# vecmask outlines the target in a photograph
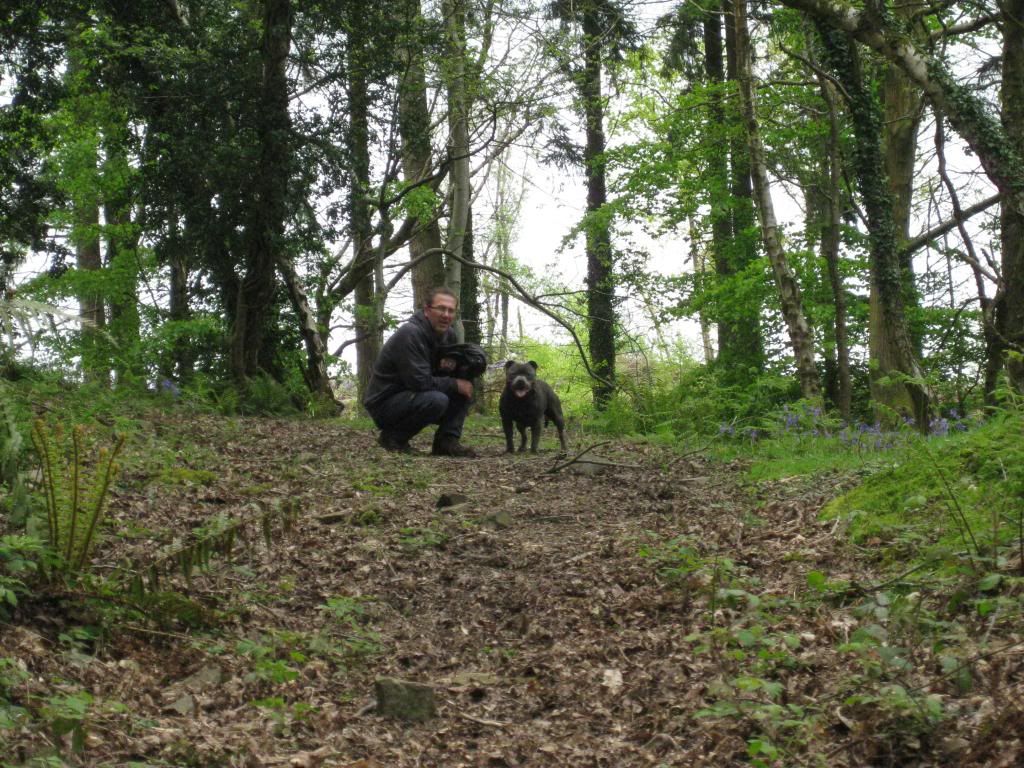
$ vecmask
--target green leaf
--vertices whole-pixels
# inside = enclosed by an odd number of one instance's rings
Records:
[[[757,643],[758,639],[756,634],[750,630],[746,629],[741,629],[736,634],[736,641],[743,647],[749,647],[754,645]]]
[[[988,616],[995,609],[997,604],[995,600],[986,599],[978,601],[977,606],[978,614],[983,617]]]
[[[807,574],[807,583],[810,588],[816,591],[821,592],[825,591],[827,582],[825,574],[819,571],[812,571]]]
[[[999,586],[1003,579],[1002,574],[996,573],[988,573],[978,581],[978,590],[985,592],[995,590]]]

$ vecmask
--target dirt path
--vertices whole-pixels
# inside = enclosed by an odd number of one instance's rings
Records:
[[[597,452],[618,465],[590,475],[567,470],[548,475],[555,454],[506,458],[497,430],[472,432],[468,442],[483,447],[481,459],[465,460],[385,454],[370,434],[333,423],[198,418],[185,425],[166,421],[134,439],[133,451],[151,451],[150,463],[127,473],[111,512],[121,536],[108,538],[101,556],[110,566],[128,559],[145,562],[219,516],[254,520],[277,509],[294,510],[297,522],[287,534],[277,521],[264,532],[255,524],[230,561],[214,556],[206,572],[167,576],[203,610],[155,602],[148,621],[125,615],[113,637],[82,640],[95,655],[76,652],[59,625],[14,626],[0,638],[0,656],[21,658],[33,676],[16,693],[38,702],[56,695],[47,680],[62,677],[67,695],[85,689],[93,698],[81,730],[87,747],[76,760],[84,765],[263,766],[706,766],[749,765],[748,740],[764,730],[764,701],[791,703],[819,723],[801,731],[821,755],[836,743],[827,765],[857,765],[878,758],[864,743],[873,723],[839,707],[851,662],[834,650],[853,626],[848,618],[802,600],[811,570],[871,582],[816,513],[840,482],[791,480],[760,488],[743,487],[741,471],[644,445],[608,445]],[[434,685],[438,715],[423,723],[405,724],[374,712],[374,680],[382,675]],[[755,657],[757,678],[782,688],[736,695],[736,676],[748,676]],[[39,750],[44,736],[27,730],[16,743],[27,757]],[[445,494],[466,496],[450,509],[436,506]],[[708,707],[720,707],[723,717],[694,717]]]

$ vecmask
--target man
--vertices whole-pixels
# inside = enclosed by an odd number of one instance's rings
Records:
[[[435,456],[475,457],[475,451],[460,444],[462,429],[473,394],[473,385],[469,380],[445,375],[448,371],[435,367],[440,347],[457,341],[453,327],[457,307],[457,298],[450,288],[440,287],[432,290],[422,310],[418,311],[386,341],[374,366],[363,404],[381,431],[379,441],[386,450],[407,453],[413,452],[408,441],[429,424],[439,424],[431,450]]]

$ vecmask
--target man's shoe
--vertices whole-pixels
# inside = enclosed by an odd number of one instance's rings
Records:
[[[401,440],[394,435],[388,432],[382,431],[378,439],[379,445],[389,452],[393,452],[409,454],[414,453],[413,448],[409,445],[408,441]]]
[[[457,437],[449,436],[441,436],[434,439],[432,450],[432,455],[465,458],[475,458],[477,454],[473,449],[462,445]]]

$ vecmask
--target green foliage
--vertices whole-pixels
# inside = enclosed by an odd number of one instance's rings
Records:
[[[17,606],[20,597],[30,593],[30,582],[40,569],[40,564],[46,553],[43,542],[34,536],[16,535],[0,536],[0,619],[8,616],[11,610]]]
[[[194,469],[187,467],[167,467],[161,471],[158,477],[158,482],[170,485],[189,485],[208,486],[214,483],[218,477],[217,473],[208,470]]]
[[[13,404],[8,399],[8,388],[0,385],[0,486],[5,492],[0,500],[0,512],[4,513],[12,526],[19,527],[25,523],[31,509],[31,502],[22,476],[21,465],[25,454],[23,437],[15,416]]]
[[[309,393],[303,390],[277,381],[268,375],[263,374],[247,379],[238,412],[248,415],[283,415],[294,414],[303,408]]]
[[[280,697],[274,696],[251,701],[251,705],[265,711],[274,724],[274,733],[278,736],[288,735],[298,726],[302,725],[314,714],[319,710],[304,702],[297,702],[290,704]]]
[[[93,703],[93,696],[84,690],[66,694],[51,696],[41,708],[40,714],[49,724],[53,735],[58,742],[66,735],[71,734],[71,751],[78,754],[84,750],[88,719]]]
[[[696,435],[720,435],[724,430],[733,434],[755,428],[765,414],[798,397],[797,385],[791,377],[768,374],[750,377],[745,385],[724,385],[718,372],[688,361],[652,361],[651,374],[647,382],[632,381],[624,378],[620,381],[620,393],[609,405],[606,413],[596,415],[590,424],[600,430],[614,433],[653,434],[676,439]]]
[[[396,212],[400,212],[402,216],[413,218],[422,224],[426,224],[434,220],[441,203],[436,193],[429,185],[420,184],[406,191]]]
[[[993,559],[1001,551],[1020,546],[1024,497],[1024,414],[1017,408],[1000,411],[994,418],[970,431],[952,433],[944,440],[914,440],[888,461],[883,469],[867,478],[859,487],[828,504],[824,511],[827,517],[835,517],[847,522],[854,541],[882,543],[889,557],[915,560],[961,552],[974,559]]]
[[[85,569],[107,509],[111,487],[118,470],[116,459],[124,443],[124,436],[116,437],[113,448],[101,447],[94,463],[87,460],[86,428],[77,424],[72,431],[70,447],[66,447],[62,425],[50,428],[40,419],[33,424],[32,438],[41,464],[44,494],[46,499],[48,542],[57,557],[56,568],[62,572],[77,574]]]
[[[278,536],[285,536],[292,531],[301,510],[298,500],[291,499],[282,501],[278,500],[258,514],[250,517],[234,518],[219,515],[212,518],[206,524],[194,530],[190,541],[182,544],[176,544],[145,563],[134,563],[124,576],[126,582],[124,586],[136,601],[142,603],[146,594],[160,591],[163,574],[169,570],[179,572],[190,584],[192,575],[196,569],[207,569],[215,556],[230,559],[238,542],[249,529],[258,528],[267,549],[272,547]]]
[[[341,666],[377,653],[379,649],[379,637],[365,626],[366,617],[363,605],[373,598],[340,596],[329,599],[321,608],[325,621],[324,626],[317,631],[274,631],[239,640],[236,644],[237,652],[252,659],[253,666],[245,679],[263,689],[285,685],[297,679],[303,666],[313,658],[319,658]]]
[[[310,649],[317,652],[327,651],[345,661],[374,655],[379,652],[379,636],[366,626],[368,617],[365,606],[375,598],[365,596],[340,596],[329,598],[321,608],[325,618],[325,626],[310,643]]]

